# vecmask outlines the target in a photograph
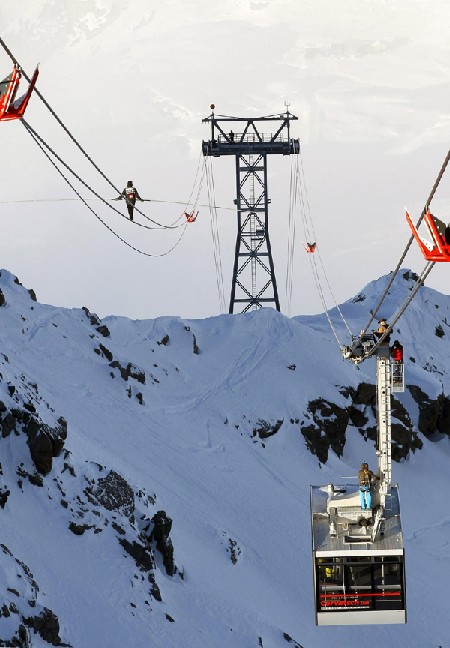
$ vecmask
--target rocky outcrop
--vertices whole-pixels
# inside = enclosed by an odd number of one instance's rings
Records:
[[[104,337],[110,337],[110,332],[106,325],[102,324],[97,314],[91,313],[87,307],[82,307],[82,310],[85,312],[86,316],[89,320],[91,325],[96,327],[96,331]]]
[[[262,419],[259,419],[256,426],[253,430],[252,436],[258,435],[260,439],[265,439],[277,433],[283,423],[283,419],[278,419],[275,423],[271,423]]]
[[[324,399],[317,399],[309,403],[306,418],[314,420],[307,425],[302,420],[301,431],[305,438],[308,449],[323,463],[327,462],[329,450],[333,450],[338,456],[342,456],[343,450],[346,440],[347,427],[350,424],[357,428],[366,441],[370,440],[377,444],[376,409],[376,388],[374,384],[361,383],[356,390],[350,387],[339,389],[340,394],[350,401],[349,406],[343,407]],[[392,459],[398,462],[407,457],[409,452],[414,452],[421,448],[423,444],[416,431],[407,410],[397,399],[392,396],[391,405],[392,422],[391,426],[392,446]],[[450,426],[450,402],[446,414],[446,423]],[[426,419],[423,413],[422,425]],[[429,402],[424,394],[424,402]],[[438,415],[433,408],[434,416]]]
[[[439,415],[438,424],[438,428],[439,432],[445,434],[450,437],[450,397],[443,397],[441,409]]]
[[[348,408],[343,408],[327,400],[319,398],[312,401],[308,404],[308,418],[312,417],[313,422],[306,426],[303,421],[300,428],[306,441],[306,445],[312,454],[316,455],[321,463],[327,463],[329,449],[332,449],[339,457],[342,456],[346,438],[346,430],[350,416]]]
[[[136,541],[130,542],[123,538],[119,538],[119,543],[131,557],[135,560],[136,564],[141,571],[146,572],[154,569],[155,567],[154,561],[150,547],[146,547]]]
[[[391,425],[392,453],[392,459],[398,462],[407,457],[410,451],[414,452],[422,447],[422,442],[415,431],[410,417],[405,407],[392,395],[391,400],[391,411],[392,421]],[[376,418],[376,386],[366,383],[361,383],[355,392],[350,410],[350,419],[352,423],[366,439],[377,443],[377,427],[373,424]]]
[[[118,511],[130,518],[134,515],[135,505],[135,499],[133,490],[124,478],[113,470],[111,470],[106,477],[98,479],[97,484],[89,487],[84,491],[91,503],[102,505],[107,511]]]
[[[36,413],[36,409],[32,403],[25,403],[24,409],[14,408],[9,409],[0,401],[0,417],[1,437],[6,438],[13,432],[18,434],[21,429],[27,436],[27,441],[32,459],[37,469],[41,474],[46,475],[51,471],[53,458],[60,455],[67,437],[67,423],[61,416],[54,428],[44,424]],[[11,385],[10,395],[16,393]]]
[[[43,640],[54,646],[68,645],[61,643],[61,639],[59,635],[60,627],[58,618],[54,612],[48,608],[44,608],[40,615],[24,619],[24,623],[31,628],[42,637]]]
[[[435,433],[439,426],[439,422],[441,406],[444,401],[444,396],[440,395],[437,399],[430,398],[421,388],[416,385],[406,385],[416,403],[418,404],[419,412],[418,429],[426,436],[430,436]]]
[[[122,366],[118,360],[115,360],[108,365],[112,368],[116,368],[118,369],[123,380],[128,381],[129,378],[133,378],[142,384],[145,384],[145,372],[140,369],[131,363],[127,363],[126,367]]]
[[[41,474],[46,475],[50,472],[52,468],[53,458],[59,456],[64,446],[64,443],[67,437],[67,422],[61,417],[58,422],[57,426],[53,428],[43,423],[39,418],[31,417],[24,428],[28,438],[27,442],[29,447],[32,459],[37,469]]]
[[[173,576],[175,572],[175,567],[173,555],[174,551],[172,541],[169,536],[172,526],[172,519],[167,516],[165,511],[161,510],[156,513],[151,520],[153,527],[149,539],[156,541],[156,547],[162,556],[164,566],[168,575]]]
[[[29,629],[33,630],[47,643],[54,646],[70,646],[66,643],[62,643],[59,635],[60,629],[58,617],[52,610],[40,604],[40,589],[27,565],[17,559],[5,545],[0,545],[0,567],[7,581],[3,582],[2,601],[0,607],[0,645],[19,648],[29,648],[32,644]],[[1,618],[7,619],[7,623],[1,623]]]

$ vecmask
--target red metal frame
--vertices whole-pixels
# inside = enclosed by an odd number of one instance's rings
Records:
[[[8,121],[22,118],[33,90],[36,83],[39,71],[37,66],[30,83],[27,92],[20,99],[18,103],[14,104],[15,98],[20,80],[22,76],[18,68],[15,65],[14,67],[7,90],[0,98],[0,121]]]
[[[198,214],[198,210],[196,214],[194,209],[194,211],[190,214],[189,214],[186,212],[184,212],[184,214],[186,218],[188,223],[191,223],[196,221]]]
[[[305,246],[305,243],[302,243],[304,248],[305,249],[307,253],[314,253],[314,252],[316,248],[316,244],[315,242],[311,244],[309,243],[308,242]]]
[[[450,262],[450,245],[446,243],[445,239],[438,232],[432,217],[429,211],[424,215],[424,219],[432,239],[431,243],[419,235],[407,211],[406,212],[406,218],[409,225],[422,253],[427,261],[439,261]]]

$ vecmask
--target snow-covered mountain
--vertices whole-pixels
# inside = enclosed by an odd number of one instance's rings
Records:
[[[279,648],[345,646],[369,640],[382,647],[444,646],[449,630],[445,587],[449,574],[448,468],[450,424],[450,298],[423,286],[395,331],[405,348],[407,390],[393,402],[394,478],[400,485],[406,553],[408,622],[405,627],[345,628],[315,628],[314,623],[309,517],[309,484],[339,482],[342,476],[355,474],[362,460],[375,467],[373,399],[374,361],[366,361],[359,369],[343,361],[324,316],[288,318],[270,309],[239,315],[187,321],[173,316],[141,321],[112,316],[100,320],[90,308],[68,310],[43,304],[10,273],[2,269],[0,279],[0,466],[0,584],[3,602],[0,608],[0,638],[6,644],[38,647],[69,644],[77,648],[137,646],[156,647]],[[389,278],[379,278],[340,308],[354,333],[364,326]],[[414,282],[411,271],[402,271],[392,286],[383,315],[390,318]],[[336,312],[330,313],[339,332],[346,339]]]

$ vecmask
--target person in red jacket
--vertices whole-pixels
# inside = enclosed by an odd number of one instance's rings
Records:
[[[400,385],[402,382],[402,376],[403,354],[403,347],[398,340],[395,340],[391,348],[391,356],[393,360],[393,385]]]
[[[398,340],[395,340],[391,348],[391,355],[395,363],[396,362],[402,362],[403,360],[403,347]]]

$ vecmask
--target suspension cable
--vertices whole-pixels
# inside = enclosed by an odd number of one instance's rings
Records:
[[[358,338],[351,348],[351,352],[358,346],[362,338],[375,318],[398,272],[414,239],[412,234],[401,257],[378,304],[372,314],[367,325],[364,330],[362,330]],[[416,230],[419,227],[425,215],[429,209],[430,205],[445,171],[450,160],[450,150],[449,150],[444,161],[428,198],[416,225]],[[429,271],[430,272],[435,263],[433,263]],[[428,276],[429,272],[425,275]]]
[[[331,329],[340,348],[342,349],[342,344],[335,328],[329,314],[325,298],[321,284],[317,266],[314,256],[314,254],[310,254],[310,263],[313,276],[321,303]],[[299,195],[301,212],[303,223],[304,234],[307,240],[310,238],[309,226],[308,221],[305,200],[304,194],[300,187]],[[300,180],[298,163],[297,159],[296,172],[297,180],[295,184],[300,185]]]
[[[286,313],[289,318],[291,314],[292,297],[293,283],[294,257],[296,232],[296,223],[295,216],[297,204],[297,198],[298,194],[297,189],[297,182],[298,178],[297,174],[294,174],[294,168],[293,157],[290,155],[290,170],[289,201],[288,224],[288,237],[287,254],[286,277]]]
[[[190,208],[191,201],[196,185],[201,163],[202,153],[200,153],[193,185],[187,202],[179,203],[171,203],[174,204],[184,204],[184,212],[171,224],[172,226],[179,222]],[[203,183],[205,172],[203,167],[201,176],[199,181],[198,188],[195,200],[192,207],[194,213],[197,207]],[[154,202],[170,202],[168,201],[151,201]]]
[[[27,130],[32,138],[36,143],[50,162],[65,181],[78,197],[94,215],[111,233],[123,243],[134,251],[147,257],[161,257],[165,256],[174,250],[178,245],[183,237],[187,227],[187,222],[185,225],[177,241],[170,249],[163,253],[159,254],[153,254],[142,251],[125,240],[118,234],[98,215],[81,195],[64,174],[54,161],[31,129],[28,129],[23,119],[22,120]]]
[[[370,357],[371,357],[392,331],[395,325],[407,308],[430,273],[436,262],[427,262],[421,274],[418,278],[414,286],[401,306],[398,310],[393,319],[393,320],[386,330],[380,337],[374,346],[372,346],[367,354],[360,358],[353,358],[353,363],[357,364]]]
[[[38,134],[28,123],[23,117],[21,121],[28,132],[32,135],[34,140],[39,142],[44,147],[82,184],[94,195],[112,210],[117,213],[120,217],[137,226],[146,229],[154,230],[167,229],[176,229],[173,227],[154,227],[142,224],[136,221],[132,221],[119,210],[112,205],[92,188],[74,171],[62,159]]]
[[[340,316],[350,336],[352,337],[352,333],[348,324],[343,314],[331,287],[325,268],[322,257],[320,252],[320,248],[317,244],[317,237],[315,232],[313,219],[312,219],[305,175],[301,145],[299,143],[299,154],[301,169],[301,186],[304,190],[305,194],[305,200],[308,212],[312,233],[312,238],[315,243],[316,241],[316,249],[314,254],[317,252],[322,272],[332,298]],[[314,256],[313,254],[309,256]]]
[[[204,162],[206,176],[208,197],[208,201],[210,206],[211,228],[211,232],[213,243],[213,251],[216,274],[216,279],[219,301],[219,306],[222,313],[226,313],[226,305],[224,292],[223,273],[221,258],[220,238],[219,235],[217,211],[215,206],[214,183],[212,168],[212,163],[211,159],[208,168],[208,162],[206,156]]]
[[[97,165],[62,121],[35,85],[34,91],[44,104],[49,111],[70,138],[87,159],[112,188],[119,194],[122,194],[119,190]],[[1,37],[0,38],[0,44],[11,59],[16,67],[20,68],[21,72],[27,81],[31,82],[29,77],[20,65]],[[173,226],[166,226],[152,219],[135,206],[136,211],[148,220],[159,226],[160,228],[167,229],[173,228]],[[126,202],[129,204],[128,198],[125,197]]]

